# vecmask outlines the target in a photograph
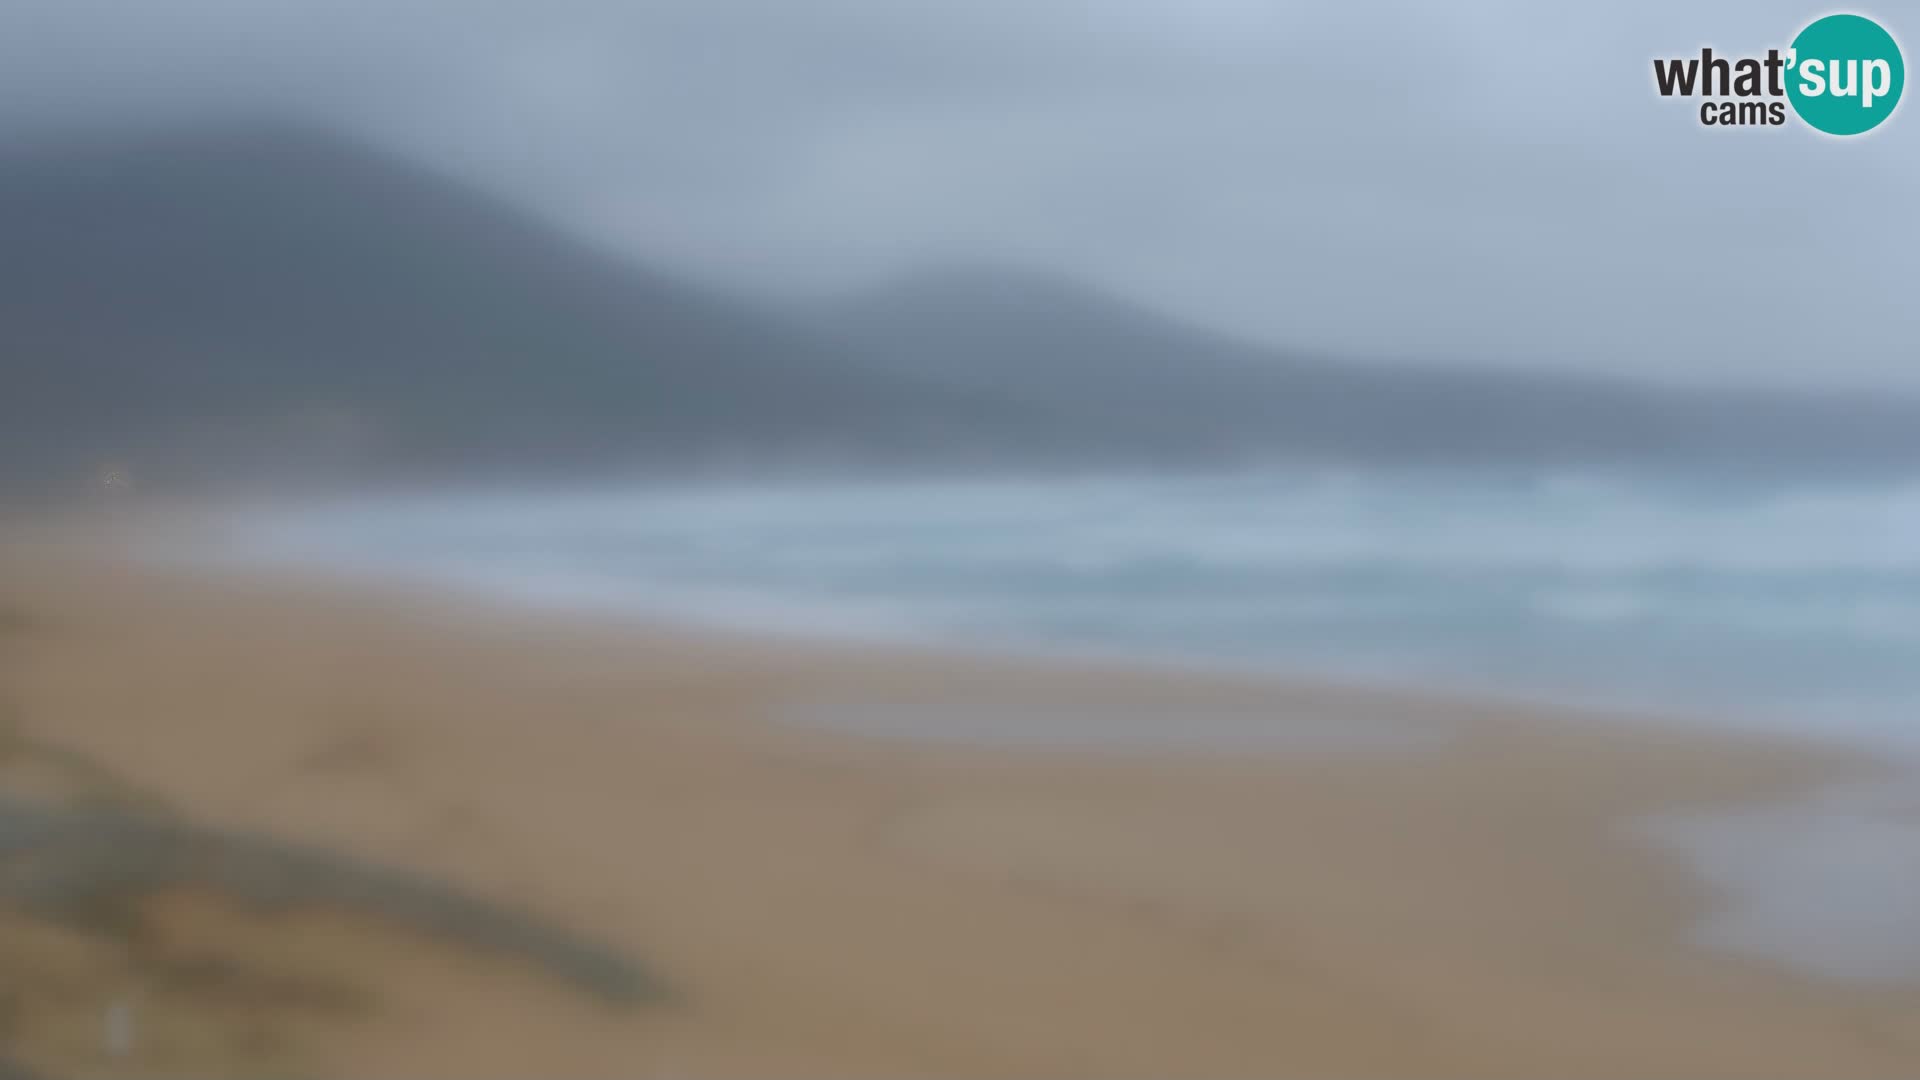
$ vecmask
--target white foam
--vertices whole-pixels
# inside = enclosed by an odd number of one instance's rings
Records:
[[[1895,484],[1856,488],[1693,478],[1451,472],[1275,471],[1187,476],[464,493],[258,508],[232,516],[227,559],[289,563],[449,584],[522,602],[641,614],[750,630],[1157,658],[1289,672],[1360,672],[1386,680],[1728,718],[1847,738],[1908,740],[1920,687],[1920,488]]]
[[[1680,853],[1718,894],[1720,906],[1698,926],[1697,939],[1708,946],[1763,958],[1824,978],[1886,982],[1920,982],[1920,774],[1908,779],[1841,786],[1788,803],[1667,818],[1650,823],[1651,835],[1665,848]]]
[[[1453,735],[1453,728],[1439,723],[1413,723],[1391,717],[1325,714],[1304,717],[1298,710],[1205,705],[918,702],[814,703],[783,708],[775,718],[784,722],[863,736],[1029,749],[1074,749],[1305,752],[1401,750],[1428,747]]]

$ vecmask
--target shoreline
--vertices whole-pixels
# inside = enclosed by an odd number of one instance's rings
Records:
[[[0,602],[18,617],[0,647],[0,686],[19,730],[135,782],[198,823],[245,828],[433,874],[626,947],[684,993],[675,1005],[619,1013],[579,1000],[509,963],[319,912],[301,923],[240,917],[198,896],[161,896],[156,921],[179,940],[243,939],[259,955],[356,985],[375,1003],[345,1015],[293,1004],[248,1013],[286,1062],[318,1074],[1132,1076],[1196,1073],[1381,1075],[1900,1075],[1920,1049],[1920,988],[1836,983],[1690,943],[1716,898],[1675,856],[1624,835],[1650,816],[1778,801],[1884,769],[1868,756],[1801,739],[1583,718],[1581,712],[1153,669],[743,638],[281,576],[239,581],[133,565],[78,544],[54,554],[30,544],[0,549]],[[1262,754],[1017,748],[876,738],[780,721],[787,709],[918,702],[968,709],[1261,710],[1296,726],[1357,718],[1445,732],[1414,746],[1296,746]],[[182,988],[161,987],[153,1004],[174,1072],[244,1073],[221,1012]],[[15,1052],[28,1065],[107,1072],[70,1038]],[[0,920],[0,950],[23,950],[45,931]]]
[[[93,536],[85,557],[133,564],[154,574],[191,576],[208,584],[320,590],[385,603],[395,601],[512,620],[549,621],[562,628],[596,628],[606,633],[679,638],[725,647],[740,645],[822,657],[859,656],[908,662],[954,662],[979,667],[1080,673],[1090,678],[1124,675],[1270,689],[1284,688],[1419,705],[1438,704],[1497,715],[1528,714],[1538,721],[1600,725],[1628,732],[1667,729],[1736,742],[1777,745],[1803,751],[1920,766],[1920,742],[1857,731],[1825,731],[1739,706],[1717,708],[1583,697],[1580,692],[1517,689],[1494,682],[1335,672],[1303,665],[1177,655],[1142,649],[1039,642],[1000,646],[915,632],[881,633],[786,626],[621,603],[589,603],[541,598],[523,590],[385,568],[301,560],[295,557],[251,558],[225,563],[191,553],[234,507],[227,501],[182,508],[108,505],[44,516],[29,526],[25,548],[66,547],[77,536]],[[130,541],[126,533],[158,528],[171,536],[160,548],[178,553],[155,557],[149,540]]]

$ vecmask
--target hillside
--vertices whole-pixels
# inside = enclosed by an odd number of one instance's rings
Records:
[[[589,250],[517,210],[439,177],[326,135],[297,129],[247,128],[40,148],[0,158],[0,342],[9,384],[0,436],[10,474],[67,481],[105,460],[138,461],[147,477],[251,476],[289,469],[304,477],[479,470],[535,471],[628,468],[693,458],[891,454],[965,456],[1003,447],[1043,449],[1055,426],[995,394],[940,390],[844,364],[833,346],[753,306]]]
[[[1279,459],[1373,463],[1709,463],[1828,469],[1920,466],[1920,405],[1897,399],[1660,389],[1604,379],[1339,363],[1247,343],[1046,276],[982,269],[923,273],[827,308],[793,311],[716,292],[595,250],[507,203],[338,137],[297,127],[247,126],[37,145],[0,156],[0,348],[8,391],[0,402],[0,488],[73,491],[114,465],[155,486],[228,482],[301,485],[463,476],[564,476],[713,467],[977,468]]]
[[[968,267],[918,275],[833,305],[820,315],[822,327],[857,343],[885,370],[950,381],[980,380],[1036,406],[1100,415],[1131,430],[1157,430],[1176,442],[1238,456],[1372,462],[1753,466],[1802,469],[1920,469],[1920,401],[1886,396],[1676,388],[1601,377],[1345,362],[1293,353],[1232,338],[1042,274]]]

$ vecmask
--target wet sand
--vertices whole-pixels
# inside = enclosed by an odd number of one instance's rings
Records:
[[[344,852],[504,900],[631,954],[672,987],[669,1000],[626,1005],[599,1001],[520,963],[323,905],[260,913],[190,889],[158,890],[115,932],[0,911],[0,1058],[87,1075],[275,1073],[442,1076],[1900,1076],[1920,1061],[1920,987],[1821,978],[1696,942],[1715,897],[1672,851],[1644,841],[1635,823],[1654,815],[1786,800],[1873,770],[1833,750],[1493,705],[1088,665],[1040,664],[730,638],[287,578],[250,580],[140,567],[92,546],[34,542],[0,552],[0,698],[13,750],[0,756],[0,791],[61,801],[117,795],[189,820]],[[1270,717],[1299,736],[1208,753],[1200,743],[881,738],[890,711],[922,720],[979,714],[1125,718]],[[118,1057],[102,1047],[101,1015],[125,1000],[139,1034]]]

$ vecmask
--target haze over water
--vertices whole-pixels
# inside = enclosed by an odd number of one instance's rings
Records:
[[[1920,305],[1913,302],[1918,103],[1853,139],[1784,102],[1660,93],[1658,58],[1769,56],[1822,13],[1796,0],[1542,4],[1202,0],[258,0],[9,0],[0,6],[0,1077],[221,1076],[1910,1076],[1920,1052]],[[1787,121],[1724,131],[1722,110]]]

